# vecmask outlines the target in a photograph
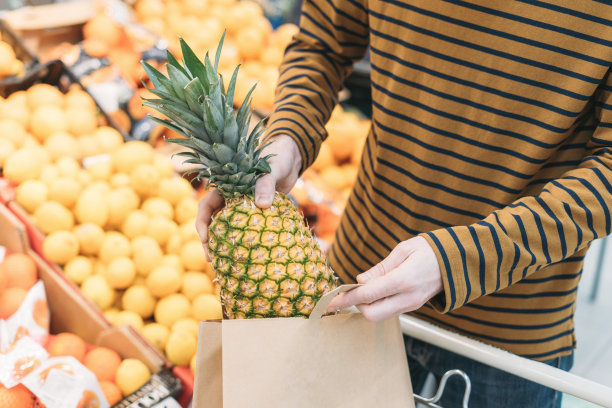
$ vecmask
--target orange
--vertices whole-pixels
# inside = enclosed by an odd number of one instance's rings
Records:
[[[22,288],[17,287],[15,288],[9,288],[3,291],[0,295],[0,319],[5,319],[9,318],[12,314],[16,312],[20,306],[27,295],[27,291]]]
[[[317,157],[311,166],[314,170],[321,171],[326,168],[332,166],[336,164],[333,154],[328,143],[323,143],[320,148],[319,153]]]
[[[65,332],[57,335],[48,343],[48,351],[51,356],[71,356],[82,362],[86,352],[86,344],[81,337],[72,333]]]
[[[33,318],[37,325],[48,330],[50,322],[50,314],[48,306],[46,300],[40,299],[34,303],[33,312]]]
[[[248,26],[238,31],[234,40],[240,54],[246,59],[257,59],[260,55],[265,47],[266,43],[266,36],[261,30],[253,26]]]
[[[103,41],[106,45],[111,46],[116,45],[122,39],[123,33],[117,22],[107,15],[103,13],[100,13],[95,16],[86,23],[83,27],[83,34],[85,39],[90,39],[94,38]]]
[[[35,284],[38,279],[37,267],[32,258],[25,254],[19,253],[12,253],[6,257],[4,261],[0,266],[7,278],[8,287],[17,287],[28,290]]]
[[[10,117],[4,117],[0,122],[0,138],[4,138],[8,140],[13,144],[16,149],[21,148],[24,142],[27,133],[24,127],[21,123],[14,119]]]
[[[122,360],[118,353],[111,349],[103,347],[96,347],[87,353],[84,358],[84,364],[89,370],[93,372],[100,381],[114,381],[116,372]]]
[[[22,384],[18,384],[18,385],[9,389],[0,384],[0,407],[25,408],[43,408],[44,406],[32,392]]]
[[[94,101],[90,95],[79,87],[74,85],[64,96],[64,106],[67,107],[72,106],[76,106],[85,107],[94,111],[96,110],[96,105]]]
[[[77,408],[100,408],[100,401],[98,396],[93,391],[89,390],[85,390],[82,395],[76,407]]]
[[[82,46],[86,54],[92,57],[97,58],[103,58],[107,56],[110,50],[108,45],[103,41],[99,39],[95,38],[87,38],[82,41]]]
[[[115,383],[108,381],[99,381],[99,384],[106,399],[108,403],[112,406],[118,403],[122,398],[121,390],[119,388]]]
[[[0,293],[5,290],[8,286],[8,277],[0,265]]]

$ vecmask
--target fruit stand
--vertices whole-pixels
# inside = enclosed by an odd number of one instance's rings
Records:
[[[289,195],[276,194],[269,210],[257,208],[249,197],[256,178],[270,170],[259,143],[273,106],[279,65],[297,27],[265,0],[102,0],[52,3],[4,10],[0,22],[0,368],[0,407],[189,407],[203,390],[216,397],[202,406],[220,406],[222,391],[222,322],[263,317],[308,317],[328,292],[340,289],[324,255],[333,241],[356,176],[369,129],[368,62],[361,61],[345,85],[358,94],[345,90],[326,127],[328,135],[311,167],[303,173]],[[495,361],[501,369],[597,403],[607,403],[611,390],[566,373],[559,374],[403,315],[389,330],[357,321],[379,339],[391,332],[401,337],[401,332],[483,362]],[[195,225],[200,200],[208,194],[207,183],[215,185],[227,205],[215,215],[208,237],[207,254]],[[414,396],[409,388],[398,394],[434,408],[450,375],[460,375],[466,382],[465,408],[471,391],[466,374],[450,370],[433,398]],[[277,366],[311,362],[290,355]],[[233,365],[259,376],[262,366]],[[348,312],[333,315],[339,320],[359,319]],[[203,380],[203,363],[215,369]],[[294,9],[296,1],[285,1],[284,10]],[[204,322],[211,337],[203,340]]]
[[[235,101],[243,101],[256,81],[260,82],[252,96],[253,118],[268,116],[271,110],[281,57],[297,27],[289,23],[273,27],[256,1],[223,1],[202,9],[200,2],[143,0],[131,4],[112,2],[51,3],[5,11],[0,22],[4,66],[0,71],[0,192],[3,252],[27,254],[45,290],[51,319],[39,352],[54,358],[72,357],[97,377],[99,387],[90,386],[89,394],[114,406],[127,406],[144,398],[189,404],[191,400],[199,321],[221,318],[220,290],[194,227],[198,200],[207,193],[200,181],[183,174],[189,169],[176,154],[186,150],[165,141],[178,135],[148,117],[155,111],[141,103],[154,95],[140,60],[165,73],[168,50],[180,56],[179,35],[191,44],[196,55],[204,55],[228,29],[218,70],[226,79],[231,77],[234,66],[243,61],[235,87]],[[332,241],[351,186],[356,177],[357,165],[370,122],[355,110],[337,106],[328,126],[329,136],[315,165],[302,176],[292,194],[323,248]],[[17,314],[33,285],[18,289],[2,289],[3,320]],[[26,398],[42,404],[28,389],[3,387],[0,402]],[[6,270],[19,267],[10,254],[4,260]],[[36,370],[35,363],[24,368],[26,376]],[[79,406],[89,406],[84,398]]]

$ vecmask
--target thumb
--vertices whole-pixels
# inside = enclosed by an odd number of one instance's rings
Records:
[[[274,197],[276,185],[276,179],[272,172],[261,177],[256,181],[255,192],[255,202],[258,207],[263,208],[268,208],[272,204]]]

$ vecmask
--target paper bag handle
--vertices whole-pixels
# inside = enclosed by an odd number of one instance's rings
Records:
[[[338,287],[322,296],[316,304],[313,309],[310,315],[309,319],[316,319],[321,318],[326,311],[333,298],[337,295],[341,293],[349,291],[361,285],[359,284],[346,284]]]

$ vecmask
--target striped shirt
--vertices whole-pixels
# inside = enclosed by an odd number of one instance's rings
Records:
[[[382,260],[400,242],[420,233],[435,251],[443,277],[443,292],[413,314],[420,318],[532,359],[543,360],[568,354],[575,345],[573,315],[584,256],[590,242],[611,232],[612,176],[612,82],[612,4],[601,0],[469,0],[307,0],[304,4],[299,31],[286,51],[268,136],[285,133],[293,137],[302,151],[304,167],[311,165],[326,135],[324,126],[334,106],[343,79],[370,45],[371,54],[372,128],[367,140],[357,178],[330,253],[330,262],[343,282],[352,282],[355,276]]]

